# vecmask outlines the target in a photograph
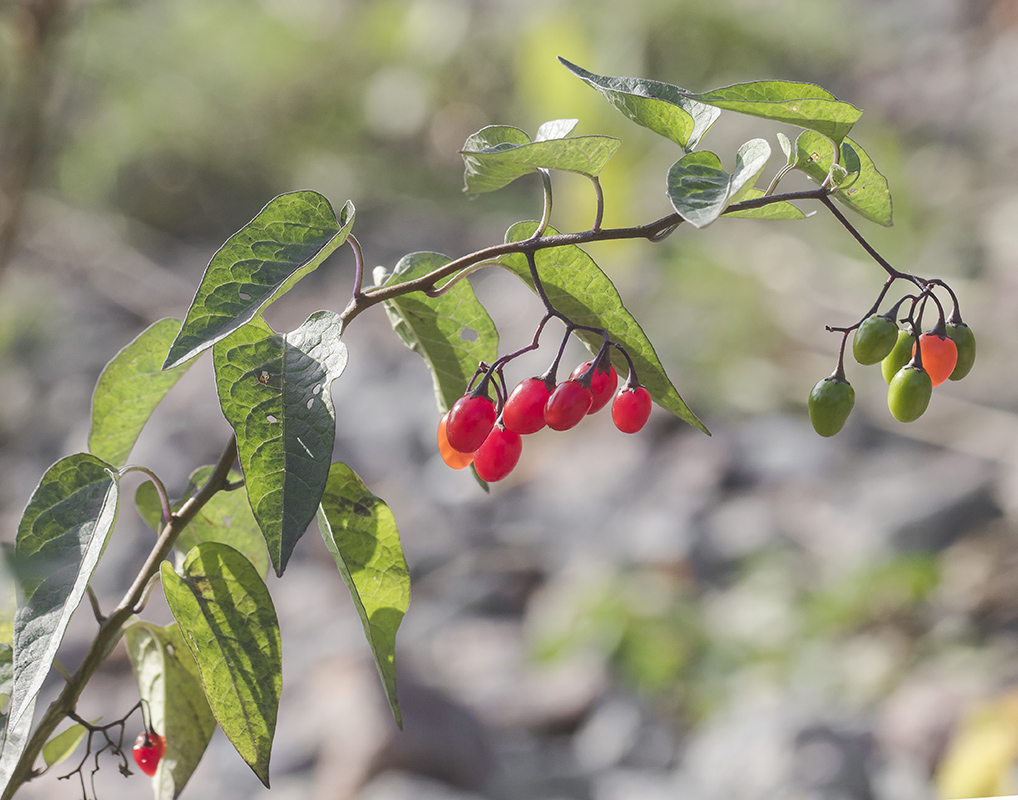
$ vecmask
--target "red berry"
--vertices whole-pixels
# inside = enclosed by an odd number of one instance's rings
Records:
[[[607,372],[596,368],[592,376],[590,388],[594,400],[586,414],[592,414],[604,408],[611,399],[617,387],[618,377],[614,367],[609,364]],[[570,378],[575,380],[590,368],[592,361],[587,361],[576,367],[571,374]]]
[[[510,474],[518,462],[522,451],[522,438],[518,433],[496,426],[491,432],[474,455],[474,466],[478,477],[487,482],[493,482],[501,480]]]
[[[479,448],[493,428],[496,416],[494,404],[486,397],[467,394],[457,400],[448,413],[446,433],[450,446],[461,453],[472,453]]]
[[[544,381],[538,378],[528,378],[516,386],[506,401],[502,414],[502,421],[506,429],[519,434],[531,434],[545,427],[544,408],[550,393],[550,391]]]
[[[160,761],[165,753],[166,747],[165,739],[160,735],[153,733],[141,733],[137,738],[132,751],[133,758],[140,769],[148,776],[153,776],[157,770]]]
[[[579,423],[586,414],[593,401],[593,396],[590,390],[584,387],[575,380],[568,380],[559,384],[551,393],[544,408],[544,418],[550,428],[560,431],[570,429]]]
[[[939,336],[930,331],[919,336],[919,346],[921,350],[922,367],[928,374],[934,387],[939,385],[948,379],[954,370],[957,363],[958,356],[957,347],[954,341],[946,336]],[[913,356],[915,352],[915,345],[913,345]]]
[[[440,421],[437,434],[438,445],[440,454],[444,462],[450,467],[457,470],[463,469],[471,464],[473,460],[473,453],[462,453],[452,448],[448,441],[447,432],[448,413],[445,414]]]
[[[636,433],[644,427],[650,415],[652,404],[651,396],[645,388],[641,386],[634,390],[625,388],[619,391],[612,404],[612,419],[617,428],[624,433]]]

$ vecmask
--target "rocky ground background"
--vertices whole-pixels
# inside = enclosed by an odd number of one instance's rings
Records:
[[[673,797],[830,800],[905,800],[1014,793],[1018,743],[1018,382],[1015,378],[1018,200],[1016,186],[1018,7],[1013,2],[818,3],[827,15],[799,14],[783,3],[728,2],[718,27],[765,7],[804,38],[800,44],[775,37],[787,55],[764,65],[803,80],[819,50],[833,51],[820,82],[861,106],[875,122],[857,135],[892,179],[898,225],[873,240],[899,267],[949,278],[979,339],[980,355],[972,377],[941,389],[923,420],[905,427],[889,419],[880,373],[856,368],[857,408],[844,432],[826,441],[811,431],[803,404],[811,385],[832,370],[837,342],[822,326],[854,320],[871,302],[882,279],[831,219],[775,227],[746,223],[678,233],[660,249],[593,251],[654,340],[681,393],[713,432],[709,438],[658,412],[641,435],[623,436],[601,415],[566,433],[531,436],[517,472],[485,496],[468,476],[445,469],[432,444],[437,417],[427,370],[392,335],[382,314],[365,315],[349,330],[350,367],[333,389],[340,422],[335,450],[395,512],[412,576],[412,605],[401,629],[398,654],[404,731],[397,731],[382,700],[357,617],[320,537],[309,531],[282,580],[270,579],[284,642],[284,688],[268,793],[218,734],[184,796],[222,800],[263,796],[333,800],[654,800]],[[9,541],[38,477],[58,457],[85,448],[91,387],[104,363],[149,321],[183,312],[219,237],[70,201],[50,169],[32,200],[19,252],[0,285],[0,540]],[[489,197],[458,219],[445,196],[421,200],[411,187],[361,206],[358,234],[378,264],[419,248],[460,252],[498,240],[509,219]],[[216,409],[210,364],[202,362],[173,390],[133,455],[177,488],[195,466],[213,461],[229,430]],[[115,602],[150,538],[127,507],[96,582],[104,604]],[[313,275],[269,314],[277,328],[298,325],[312,308],[343,308],[349,289],[337,268]],[[507,343],[527,341],[538,316],[534,300],[497,275],[477,277]],[[128,662],[118,651],[83,699],[83,717],[114,716],[135,702]],[[145,778],[122,779],[111,764],[95,781],[102,799],[146,796]],[[47,776],[23,790],[25,798],[80,798],[81,786]],[[60,658],[75,665],[92,633],[87,613],[78,615]],[[357,175],[355,167],[328,162],[302,188]],[[657,188],[652,199],[630,198],[632,207],[664,210]],[[397,147],[376,128],[374,148]],[[265,200],[235,211],[241,223]],[[561,27],[548,47],[571,44]],[[155,603],[145,616],[170,620]]]

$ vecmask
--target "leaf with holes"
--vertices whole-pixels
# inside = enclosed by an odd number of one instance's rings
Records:
[[[866,152],[854,141],[847,139],[841,144],[839,164],[847,174],[833,195],[835,199],[870,220],[887,228],[893,224],[893,207],[887,179],[879,172]],[[831,142],[818,134],[805,130],[796,140],[796,168],[804,172],[816,183],[821,184],[826,180],[833,161],[834,148]]]
[[[270,565],[265,541],[244,491],[238,490],[217,492],[180,533],[174,545],[178,552],[185,554],[202,541],[215,541],[230,545],[245,555],[264,578]],[[139,486],[135,496],[135,503],[142,517],[154,531],[159,531],[162,521],[162,506],[157,490],[150,480]],[[176,511],[200,490],[214,470],[213,466],[203,466],[191,474],[181,500],[172,504],[172,510]],[[231,472],[229,481],[238,485],[243,477],[239,473]]]
[[[82,599],[116,520],[118,507],[118,475],[110,465],[91,455],[77,454],[61,459],[47,471],[30,499],[18,528],[15,549],[15,568],[21,596],[14,624],[13,649],[13,680],[9,714],[11,725],[18,725],[43,684],[74,611]]]
[[[705,227],[718,218],[731,203],[738,200],[745,190],[749,190],[770,156],[770,147],[766,140],[754,139],[740,147],[737,156],[735,173],[730,175],[722,168],[720,160],[714,153],[703,151],[688,154],[675,163],[668,172],[666,193],[675,210],[687,221],[699,228]]]
[[[669,379],[650,341],[636,320],[624,306],[616,288],[608,277],[582,249],[572,245],[537,250],[535,257],[540,278],[552,305],[577,324],[606,328],[613,340],[621,344],[633,360],[640,383],[646,387],[655,401],[668,411],[704,433],[709,433],[703,424],[686,405]],[[500,262],[533,289],[534,286],[525,254],[514,253],[501,258]],[[533,234],[537,223],[531,221],[514,224],[506,234],[506,242],[521,241]],[[602,337],[579,329],[576,333],[593,354],[602,344]],[[611,362],[623,375],[627,369],[625,359],[613,348]],[[558,232],[549,227],[544,235],[555,236]]]
[[[229,740],[265,786],[269,787],[269,763],[282,683],[280,635],[276,613],[266,586],[249,561],[234,549],[220,543],[206,542],[193,549],[184,560],[182,575],[178,575],[167,561],[162,564],[161,577],[167,602],[190,652],[196,662],[204,692],[213,714]]]
[[[263,321],[252,322],[215,346],[213,358],[221,409],[235,431],[248,500],[264,537],[275,572],[281,576],[294,547],[314,517],[327,481],[335,435],[335,414],[330,391],[331,383],[343,372],[347,363],[347,348],[341,340],[342,324],[338,314],[325,310],[312,315],[296,331],[278,335]]]
[[[156,800],[171,800],[178,797],[200,761],[215,730],[216,721],[205,695],[198,667],[176,623],[166,627],[158,627],[145,622],[137,622],[127,627],[125,636],[127,649],[138,683],[140,699],[146,704],[148,716],[153,729],[165,738],[166,751],[153,778]]]
[[[100,376],[93,393],[91,423],[88,445],[91,453],[116,466],[124,465],[137,439],[152,413],[169,391],[185,373],[191,364],[186,363],[169,370],[163,370],[162,365],[167,351],[182,326],[179,320],[167,318],[154,323],[123,349],[107,364]]]
[[[430,297],[421,292],[413,292],[385,302],[384,306],[394,330],[408,347],[422,357],[432,374],[439,411],[444,412],[461,396],[481,361],[490,363],[498,357],[498,334],[494,323],[466,280],[460,280],[435,297]],[[420,252],[404,256],[383,284],[389,286],[406,282],[426,275],[451,261],[439,253]]]
[[[325,542],[348,588],[360,618],[389,702],[398,725],[403,726],[397,697],[395,663],[395,639],[398,627],[408,607],[410,595],[410,580],[395,521],[390,509],[382,500],[371,493],[356,474],[346,464],[334,463],[330,471],[329,479],[318,513],[318,524]]]
[[[565,130],[567,121],[554,121],[541,127],[538,140],[534,141],[523,131],[509,126],[489,126],[467,138],[461,153],[465,166],[465,191],[472,193],[490,192],[501,188],[522,176],[543,169],[569,171],[592,177],[597,176],[622,143],[620,139],[598,135],[564,138],[554,136]]]
[[[250,222],[228,239],[213,257],[203,277],[180,331],[169,350],[163,366],[168,369],[183,363],[227,336],[232,332],[253,319],[268,305],[316,268],[345,241],[353,225],[355,213],[352,203],[347,202],[338,218],[326,198],[314,191],[298,191],[276,197]]]
[[[651,80],[597,75],[559,57],[560,62],[570,71],[594,89],[613,106],[631,120],[677,143],[687,151],[692,151],[720,114],[719,110],[696,101],[689,92],[674,85]]]

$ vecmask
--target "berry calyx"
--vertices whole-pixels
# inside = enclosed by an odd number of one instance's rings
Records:
[[[645,425],[651,413],[652,401],[650,394],[644,387],[640,386],[633,389],[624,386],[616,395],[612,403],[612,419],[615,425],[620,431],[631,434],[640,431]]]
[[[446,436],[451,447],[461,453],[472,453],[479,448],[493,428],[496,417],[494,404],[487,396],[470,393],[458,399],[449,410],[446,428]]]
[[[921,351],[921,361],[923,369],[928,373],[934,387],[938,386],[949,378],[956,367],[958,356],[958,351],[955,342],[945,334],[941,335],[933,331],[929,331],[919,336],[918,345]],[[915,344],[912,351],[914,356],[915,350]]]
[[[152,776],[156,773],[159,763],[164,755],[166,748],[165,739],[158,734],[145,732],[138,735],[132,750],[134,760],[139,768],[148,776]]]
[[[549,396],[544,409],[544,417],[547,424],[554,430],[560,431],[570,429],[579,423],[586,414],[593,401],[593,393],[575,380],[566,380],[558,385]]]
[[[440,421],[437,433],[437,439],[439,452],[446,465],[453,469],[458,470],[463,469],[470,465],[474,458],[474,453],[463,453],[453,448],[448,441],[447,432],[447,427],[449,415],[447,411]]]
[[[925,412],[931,398],[933,385],[929,374],[922,368],[910,363],[899,370],[890,381],[888,392],[888,407],[894,418],[901,422],[911,422],[916,420]]]
[[[881,362],[881,369],[884,380],[889,384],[896,373],[910,361],[914,342],[914,338],[911,333],[905,330],[899,330],[896,343],[891,351]]]
[[[487,482],[495,482],[503,479],[508,476],[518,463],[522,450],[522,437],[517,433],[496,425],[474,455],[474,467],[478,477]]]
[[[811,423],[818,434],[825,437],[834,436],[842,429],[853,408],[855,399],[855,390],[847,380],[836,373],[821,380],[813,388],[809,396],[808,407]]]
[[[593,370],[589,387],[593,397],[592,403],[586,414],[590,415],[602,409],[608,404],[615,392],[618,382],[618,376],[613,366],[609,362],[607,370],[602,370],[600,365]],[[590,360],[578,365],[570,375],[570,379],[576,380],[589,370],[594,362]]]
[[[957,349],[957,362],[953,371],[948,378],[953,381],[961,380],[970,372],[974,363],[976,352],[976,344],[974,334],[969,326],[960,320],[956,323],[949,323],[946,327],[947,335],[955,342]]]
[[[502,412],[502,422],[506,429],[519,434],[532,434],[545,427],[544,409],[551,392],[545,381],[539,378],[527,378],[515,387],[507,399]]]
[[[865,320],[855,332],[853,339],[853,355],[858,363],[865,365],[871,365],[880,362],[893,350],[898,338],[898,327],[894,319],[884,316],[872,315]]]

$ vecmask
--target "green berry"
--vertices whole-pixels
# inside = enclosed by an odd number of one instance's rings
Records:
[[[898,421],[908,423],[916,420],[926,411],[932,394],[932,381],[927,371],[910,364],[901,368],[890,381],[888,392],[888,406],[891,413]]]
[[[914,341],[913,337],[908,331],[898,330],[897,339],[892,350],[881,362],[881,369],[885,382],[889,384],[897,372],[911,360]]]
[[[974,335],[970,327],[962,322],[956,324],[948,324],[946,328],[947,334],[955,343],[957,347],[957,362],[953,371],[948,378],[954,381],[961,380],[971,371],[976,355],[976,343]]]
[[[835,374],[819,381],[811,391],[808,404],[810,419],[815,430],[820,436],[829,437],[835,435],[842,429],[854,405],[855,391],[849,382]]]
[[[898,330],[897,323],[889,317],[873,315],[867,318],[855,332],[853,340],[853,354],[857,362],[864,365],[871,365],[882,361],[892,350],[897,342]]]

